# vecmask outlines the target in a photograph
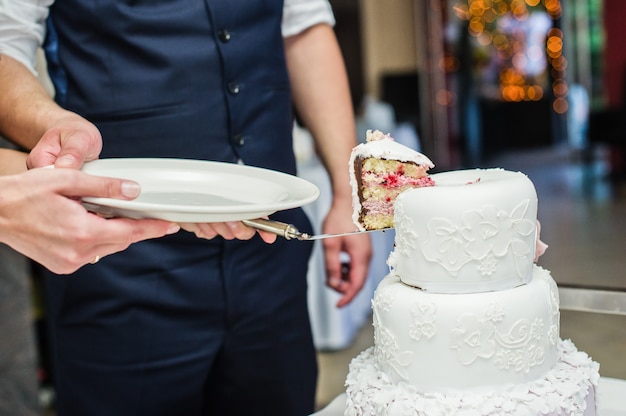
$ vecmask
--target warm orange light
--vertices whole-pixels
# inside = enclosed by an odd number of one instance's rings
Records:
[[[544,5],[546,11],[550,14],[552,18],[557,18],[561,15],[562,11],[561,4],[560,0],[545,0]]]
[[[510,86],[505,86],[501,88],[501,92],[502,98],[506,101],[514,102],[518,102],[524,100],[525,96],[525,91],[523,87],[515,85],[508,85]]]
[[[494,9],[490,8],[491,9],[486,10],[484,14],[483,15],[483,20],[488,23],[493,23],[496,19],[498,16]]]
[[[567,67],[568,62],[566,58],[562,55],[560,55],[552,60],[551,62],[554,69],[558,71],[564,71]]]
[[[543,90],[540,86],[536,85],[532,86],[529,86],[526,90],[526,95],[530,101],[536,101],[540,100],[543,96]]]
[[[480,19],[476,18],[472,18],[470,21],[469,26],[469,30],[472,35],[476,36],[480,34],[484,31],[484,24]]]
[[[484,7],[481,1],[474,1],[469,4],[469,11],[470,15],[475,16],[481,16],[484,12]]]
[[[568,103],[566,99],[564,98],[556,98],[553,103],[553,108],[555,112],[559,114],[563,114],[567,112],[568,108]]]
[[[560,29],[556,28],[551,28],[548,32],[548,36],[551,37],[555,36],[561,38],[563,37],[563,33]]]
[[[563,80],[557,80],[553,82],[553,91],[555,95],[559,97],[563,97],[567,95],[568,90],[568,86],[566,82]]]
[[[553,52],[558,52],[562,50],[563,43],[561,38],[556,36],[552,36],[548,38],[547,43],[547,49]]]
[[[457,72],[460,66],[460,62],[456,56],[448,54],[447,55],[443,57],[440,61],[440,68],[446,72]]]
[[[551,76],[555,79],[561,79],[565,77],[565,71],[559,70],[553,68],[550,72]]]
[[[504,1],[500,1],[495,5],[494,10],[500,15],[505,14],[508,10],[508,6]]]
[[[495,47],[499,49],[506,48],[508,45],[508,38],[503,33],[499,32],[497,32],[493,38],[493,42]]]
[[[523,0],[521,1],[513,1],[511,4],[511,10],[516,18],[519,20],[523,20],[527,19],[529,13],[527,8],[526,5]]]
[[[460,4],[453,6],[455,14],[468,22],[468,32],[475,37],[477,45],[485,47],[492,45],[491,53],[496,53],[498,59],[507,63],[508,68],[502,68],[499,75],[499,83],[502,100],[514,102],[523,101],[537,101],[543,99],[545,95],[543,88],[535,83],[542,82],[542,76],[538,78],[525,73],[524,70],[529,63],[542,63],[546,56],[550,65],[550,74],[554,81],[551,87],[551,93],[555,98],[552,104],[556,113],[564,113],[568,110],[567,96],[569,88],[565,79],[568,62],[563,55],[564,49],[563,32],[557,28],[548,29],[544,46],[528,47],[525,40],[512,34],[504,33],[495,23],[497,18],[506,14],[521,21],[529,18],[532,8],[542,7],[554,20],[562,15],[562,0],[458,0]],[[454,99],[453,94],[445,89],[436,93],[437,103],[448,106]],[[454,71],[459,63],[447,56],[440,64],[447,72]]]

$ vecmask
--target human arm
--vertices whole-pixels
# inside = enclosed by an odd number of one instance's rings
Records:
[[[17,60],[7,55],[0,55],[0,91],[4,91],[0,96],[0,132],[3,136],[27,149],[34,149],[27,158],[28,168],[40,167],[54,164],[58,167],[80,168],[85,161],[96,159],[101,151],[102,143],[99,131],[93,124],[76,114],[57,105],[36,77],[27,67]]]
[[[83,196],[105,197],[131,199],[140,193],[137,184],[117,179],[93,177],[73,169],[35,169],[27,172],[27,165],[33,167],[54,164],[61,155],[57,166],[80,167],[83,161],[97,157],[101,147],[99,134],[93,125],[80,117],[57,106],[30,70],[20,62],[6,55],[0,55],[0,125],[0,132],[9,139],[27,148],[35,146],[43,135],[41,153],[24,153],[0,148],[0,176],[0,189],[0,241],[38,262],[55,273],[70,273],[96,258],[126,249],[131,243],[161,236],[178,231],[178,226],[165,221],[120,219],[106,220],[86,211],[76,198]],[[81,125],[93,135],[83,143],[84,135],[70,133],[80,130]]]
[[[294,102],[299,115],[314,138],[317,152],[329,174],[333,194],[330,210],[323,224],[323,233],[338,233],[355,230],[355,226],[352,222],[352,197],[349,179],[348,162],[352,148],[357,145],[354,117],[347,77],[341,53],[332,28],[326,24],[318,24],[296,35],[287,37],[285,43],[287,61]],[[323,240],[328,286],[343,294],[337,306],[344,306],[352,300],[363,286],[366,278],[372,253],[371,242],[367,234]],[[340,258],[340,252],[346,252],[350,258],[349,275],[342,280]]]
[[[178,225],[158,220],[105,219],[86,211],[78,200],[78,196],[86,196],[131,199],[138,195],[139,189],[136,183],[112,178],[95,177],[73,169],[34,169],[26,172],[25,162],[26,154],[0,148],[0,173],[7,176],[0,176],[0,241],[38,262],[52,271],[61,274],[70,273],[93,260],[125,249],[132,243],[147,239],[156,238],[179,231]]]

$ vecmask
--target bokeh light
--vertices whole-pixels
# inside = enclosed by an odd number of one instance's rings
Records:
[[[551,23],[547,23],[543,32],[539,30],[523,32],[522,27],[537,23],[532,19],[535,13],[542,13],[546,21],[552,22],[562,16],[562,7],[561,0],[463,0],[454,5],[454,12],[459,19],[467,21],[468,32],[475,40],[476,46],[493,52],[483,52],[481,56],[493,56],[502,64],[497,81],[502,100],[510,102],[523,101],[537,101],[545,98],[544,86],[551,89],[554,99],[552,108],[559,114],[568,110],[567,97],[569,89],[566,79],[567,60],[564,56],[564,45],[563,32]],[[447,71],[454,71],[459,67],[448,57],[443,65]],[[548,75],[553,80],[551,87],[546,81]],[[441,101],[446,101],[442,95]]]

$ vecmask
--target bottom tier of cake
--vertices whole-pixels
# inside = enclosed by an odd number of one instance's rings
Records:
[[[490,392],[469,390],[444,393],[421,393],[413,386],[403,382],[395,383],[376,364],[374,346],[367,349],[352,360],[346,382],[347,404],[345,416],[443,416],[456,415],[493,416],[498,415],[533,416],[596,416],[596,402],[595,393],[599,380],[599,365],[585,353],[577,350],[574,344],[568,340],[559,340],[557,362],[553,369],[537,380],[509,387],[503,390]]]

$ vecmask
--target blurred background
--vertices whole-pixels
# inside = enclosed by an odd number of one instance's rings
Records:
[[[337,19],[336,29],[345,57],[356,107],[362,116],[372,100],[385,102],[393,107],[396,123],[410,122],[416,127],[424,150],[436,163],[439,169],[455,168],[461,165],[475,165],[498,152],[549,146],[559,144],[581,151],[596,143],[618,144],[616,126],[608,125],[612,113],[622,109],[626,74],[626,48],[622,45],[626,30],[620,17],[626,8],[621,0],[410,0],[331,0]],[[615,154],[615,174],[622,168]]]

